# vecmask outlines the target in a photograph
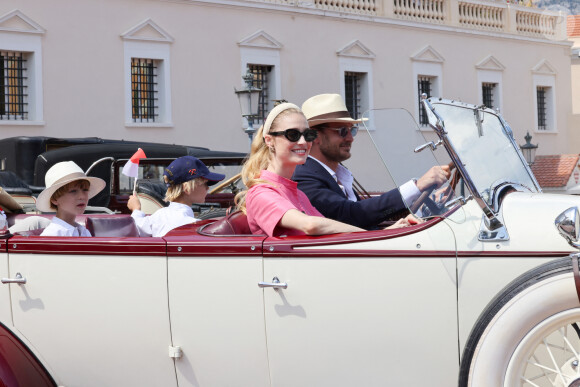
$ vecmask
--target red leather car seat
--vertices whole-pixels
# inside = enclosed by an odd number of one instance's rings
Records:
[[[217,236],[246,235],[253,235],[248,224],[247,217],[242,211],[236,211],[229,214],[213,223],[203,226],[199,232],[204,235]]]
[[[91,217],[87,217],[86,222],[86,227],[94,237],[139,237],[139,232],[135,224],[134,219],[130,216],[126,216],[112,215],[114,216]]]

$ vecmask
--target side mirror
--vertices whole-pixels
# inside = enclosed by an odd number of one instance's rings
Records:
[[[564,211],[557,217],[555,221],[555,225],[561,235],[567,240],[569,244],[576,248],[580,248],[580,244],[577,243],[579,239],[580,227],[580,215],[579,211],[577,207],[571,207]]]

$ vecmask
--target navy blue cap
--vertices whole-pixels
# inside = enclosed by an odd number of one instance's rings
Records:
[[[184,156],[176,159],[164,170],[164,174],[167,178],[168,182],[167,186],[180,184],[197,178],[202,177],[208,180],[208,185],[212,185],[224,179],[226,175],[217,173],[210,172],[203,162],[192,156]]]

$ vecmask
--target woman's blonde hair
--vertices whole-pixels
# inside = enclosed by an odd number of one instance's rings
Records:
[[[185,193],[189,193],[195,189],[195,187],[205,184],[209,180],[203,177],[199,177],[183,183],[175,185],[171,184],[167,189],[164,201],[169,202],[173,202]],[[164,180],[166,184],[168,184],[168,180],[166,176],[164,176]]]
[[[282,104],[271,110],[265,124],[261,126],[255,134],[251,146],[251,151],[249,156],[245,161],[241,173],[242,181],[247,189],[238,193],[235,197],[235,202],[238,209],[246,214],[246,195],[249,189],[253,186],[260,183],[269,183],[266,181],[259,179],[260,172],[268,168],[271,158],[275,157],[272,150],[267,146],[264,137],[268,133],[277,126],[281,118],[290,114],[298,113],[303,114],[300,108],[292,104]],[[268,131],[264,134],[265,125]],[[276,116],[271,117],[272,113]]]

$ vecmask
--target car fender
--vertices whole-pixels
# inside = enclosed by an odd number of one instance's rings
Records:
[[[12,333],[4,324],[0,323],[0,385],[4,387],[35,386],[35,387],[56,386],[56,383],[38,359],[17,336]]]

